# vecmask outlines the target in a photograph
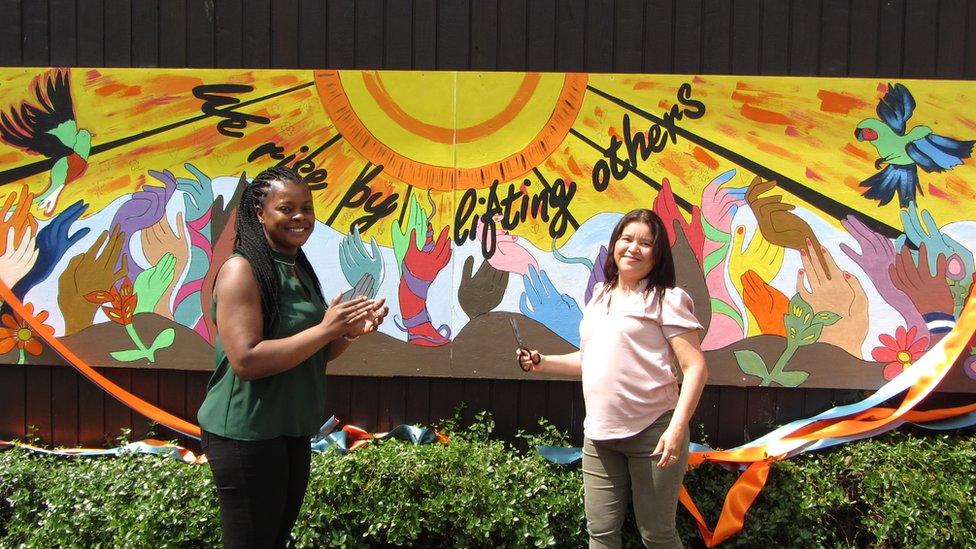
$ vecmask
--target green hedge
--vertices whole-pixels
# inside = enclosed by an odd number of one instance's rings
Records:
[[[580,468],[552,466],[530,451],[522,451],[490,438],[491,420],[483,418],[473,426],[454,435],[449,445],[412,446],[398,441],[376,443],[345,457],[333,452],[315,456],[308,495],[294,535],[298,546],[541,547],[576,547],[585,544]],[[969,432],[949,435],[894,434],[774,464],[767,486],[747,517],[745,529],[727,543],[731,546],[849,547],[976,547],[976,438]],[[155,456],[133,455],[105,458],[70,458],[43,456],[14,449],[0,452],[0,546],[129,547],[211,547],[219,543],[219,519],[209,469]],[[727,490],[738,476],[712,464],[688,474],[686,483],[703,513],[713,525]],[[679,527],[687,545],[702,544],[689,514],[679,510]],[[526,437],[520,445],[559,441],[563,436],[546,426],[542,436]],[[627,530],[627,546],[640,546],[632,523]]]

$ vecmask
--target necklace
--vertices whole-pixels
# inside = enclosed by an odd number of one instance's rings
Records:
[[[290,262],[282,260],[277,258],[273,258],[274,262],[293,267],[297,264],[296,263],[295,261]]]

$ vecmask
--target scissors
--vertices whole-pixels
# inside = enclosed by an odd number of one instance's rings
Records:
[[[530,359],[535,365],[539,362],[532,360],[531,351],[526,347],[522,338],[518,324],[514,317],[510,317],[510,322],[517,345],[519,350],[529,353]],[[518,364],[521,369],[526,372],[531,371],[531,366],[523,365],[522,361],[518,359]]]

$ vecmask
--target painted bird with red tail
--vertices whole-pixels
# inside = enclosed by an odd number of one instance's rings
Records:
[[[863,120],[857,125],[854,134],[858,141],[868,141],[876,148],[879,157],[875,162],[875,168],[881,171],[862,181],[860,186],[868,188],[862,196],[877,200],[883,206],[890,202],[897,192],[901,207],[907,207],[909,203],[915,201],[916,191],[922,192],[919,187],[918,166],[927,172],[943,172],[963,163],[963,159],[970,158],[975,141],[964,141],[935,134],[928,126],[919,125],[906,132],[907,122],[917,105],[912,95],[903,84],[888,85],[888,90],[878,104],[876,111],[880,119],[871,118]]]
[[[10,106],[9,112],[0,112],[0,140],[34,155],[42,155],[54,160],[50,175],[50,185],[35,200],[47,216],[53,214],[59,196],[65,185],[81,176],[87,167],[92,137],[90,131],[77,128],[70,88],[70,71],[66,69],[52,69],[34,78],[31,89],[36,102],[24,101],[18,106]]]

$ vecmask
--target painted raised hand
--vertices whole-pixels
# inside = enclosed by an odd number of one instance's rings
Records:
[[[180,211],[176,217],[176,223],[179,233],[174,232],[165,216],[149,227],[141,231],[141,242],[144,256],[152,265],[158,265],[168,253],[176,260],[173,266],[174,272],[174,280],[179,278],[187,264],[189,253],[187,245],[187,231],[183,221],[183,215]],[[163,294],[158,302],[154,303],[156,314],[172,319],[173,315],[170,303],[170,297],[174,289],[171,285]],[[140,298],[141,304],[144,299]]]
[[[163,187],[148,185],[143,185],[142,190],[133,194],[131,198],[119,208],[112,220],[111,226],[120,226],[124,241],[123,254],[129,254],[129,241],[135,233],[153,225],[165,216],[166,205],[176,190],[177,183],[174,175],[167,170],[160,172],[150,169],[149,174],[164,183]],[[133,262],[130,266],[129,276],[134,279],[142,269]]]
[[[782,247],[772,244],[766,239],[761,231],[755,231],[749,243],[743,248],[745,230],[743,226],[739,226],[734,230],[730,257],[728,263],[729,275],[737,292],[744,297],[743,277],[747,271],[751,271],[762,280],[772,280],[779,271],[783,263],[785,251]],[[758,335],[761,331],[756,319],[750,316],[746,336]]]
[[[424,247],[426,234],[428,229],[428,217],[415,195],[411,195],[406,218],[401,228],[400,220],[394,221],[392,236],[394,251],[398,265],[402,271],[404,259],[411,241],[418,250]]]
[[[866,294],[857,278],[839,268],[828,251],[824,248],[819,251],[826,260],[827,268],[823,268],[819,261],[811,260],[815,252],[813,242],[808,242],[806,248],[800,252],[804,269],[798,271],[796,284],[798,293],[812,308],[815,313],[832,312],[840,316],[836,323],[823,328],[820,341],[833,344],[844,349],[855,357],[863,357],[861,348],[867,334],[868,324],[868,302]],[[805,281],[809,283],[810,289],[806,287]]]
[[[0,279],[6,287],[12,288],[29,272],[36,262],[39,252],[35,245],[35,239],[33,231],[29,229],[26,233],[20,233],[18,242],[18,230],[10,225],[6,230],[6,239],[3,239],[3,251],[0,255]]]
[[[38,222],[31,212],[31,202],[33,198],[33,194],[29,192],[28,186],[23,184],[19,192],[12,192],[7,195],[4,205],[0,210],[0,235],[7,235],[12,230],[13,242],[18,248],[26,234],[36,235],[38,231]],[[0,254],[6,252],[9,238],[0,239]]]
[[[177,259],[172,253],[165,252],[153,266],[145,270],[137,276],[132,292],[138,297],[134,313],[135,314],[157,311],[161,303],[172,288],[172,284],[175,274]]]
[[[353,286],[366,274],[372,275],[374,281],[373,290],[367,297],[371,299],[375,297],[384,276],[384,267],[378,244],[375,238],[371,238],[370,245],[371,249],[368,253],[363,244],[358,226],[354,226],[351,232],[342,239],[339,246],[339,254],[340,266],[344,276],[348,283]]]
[[[701,209],[697,206],[693,206],[691,211],[692,221],[688,222],[681,213],[677,204],[668,178],[663,178],[662,187],[652,204],[653,211],[659,215],[668,231],[669,243],[672,247],[676,243],[677,236],[674,232],[674,221],[678,222],[690,246],[698,261],[699,265],[703,264],[705,236],[701,221]]]
[[[88,250],[73,257],[59,279],[58,302],[65,321],[65,335],[73,334],[85,328],[91,324],[99,305],[88,300],[85,296],[91,293],[115,286],[117,282],[127,276],[127,261],[124,256],[120,260],[123,244],[123,236],[119,227],[114,227],[111,233],[103,231]]]
[[[522,314],[544,325],[565,340],[578,347],[580,343],[579,324],[582,317],[582,312],[576,301],[570,295],[560,293],[551,281],[545,270],[539,271],[530,266],[528,275],[523,276],[523,282],[525,290],[520,297],[520,310]]]
[[[429,224],[425,232],[426,236],[423,247],[419,249],[411,244],[407,246],[403,261],[398,293],[402,322],[401,328],[408,333],[408,341],[412,344],[423,346],[441,346],[450,342],[450,327],[445,324],[435,328],[427,310],[427,293],[432,282],[449,261],[452,253],[449,235],[449,227],[445,226],[440,233],[436,242],[432,239],[432,229]],[[408,242],[416,241],[415,229],[411,229]]]
[[[765,238],[772,244],[801,251],[806,249],[808,241],[812,242],[817,256],[824,271],[829,271],[821,246],[816,235],[808,223],[791,212],[796,206],[783,203],[781,195],[761,196],[776,187],[776,180],[764,181],[757,176],[753,180],[746,191],[746,199],[756,216],[759,228]]]
[[[938,256],[944,256],[947,260],[947,274],[954,280],[965,280],[974,272],[974,260],[972,252],[955,240],[948,236],[943,234],[929,211],[924,209],[920,213],[912,200],[907,209],[900,210],[900,217],[904,227],[904,233],[898,237],[895,246],[897,250],[901,250],[906,245],[912,248],[912,255],[917,258],[919,248],[923,245],[928,249],[928,267],[931,274],[935,274],[937,266]],[[958,262],[952,262],[953,256],[958,256]],[[953,268],[954,263],[959,266]]]
[[[195,221],[209,214],[214,198],[211,178],[197,168],[191,163],[185,163],[184,166],[195,178],[175,178],[176,189],[184,193],[184,203],[187,222]],[[211,240],[209,222],[205,228],[207,240]]]
[[[61,259],[69,248],[89,233],[91,229],[84,227],[72,233],[70,228],[80,217],[88,207],[83,201],[78,201],[61,212],[37,233],[36,244],[39,255],[32,269],[12,288],[13,292],[18,298],[23,299],[27,292],[37,284],[48,278],[53,271],[55,266]]]
[[[738,208],[746,204],[745,199],[746,188],[730,188],[721,186],[733,178],[736,172],[732,169],[725,172],[714,179],[704,189],[702,195],[702,218],[701,222],[704,235],[702,268],[706,276],[714,269],[721,266],[725,259],[731,240],[730,232],[732,220]]]
[[[488,260],[483,261],[476,273],[472,275],[474,256],[469,256],[464,262],[461,279],[458,289],[458,300],[462,309],[469,318],[473,319],[494,309],[501,303],[508,284],[509,273],[495,268]]]
[[[893,307],[904,319],[908,328],[916,327],[918,333],[924,333],[927,329],[921,315],[907,295],[893,284],[889,270],[895,262],[896,255],[894,245],[891,240],[871,229],[852,214],[841,220],[841,223],[858,244],[860,251],[856,251],[845,243],[840,244],[841,250],[857,264],[867,275],[884,301]]]
[[[736,174],[736,169],[731,169],[714,178],[703,190],[701,200],[702,217],[714,228],[725,233],[730,233],[732,220],[738,208],[746,204],[745,198],[747,187],[723,187],[723,185],[732,179]]]
[[[944,254],[939,253],[935,265],[935,274],[931,273],[928,266],[930,264],[928,247],[924,243],[919,246],[917,264],[910,248],[906,246],[902,248],[893,265],[888,269],[893,284],[907,295],[914,304],[920,314],[924,316],[934,313],[940,313],[944,315],[952,315],[954,307],[953,298],[946,278],[947,260]]]
[[[764,281],[755,271],[747,270],[742,276],[741,280],[743,288],[743,299],[752,319],[754,319],[758,329],[758,333],[786,336],[784,317],[788,311],[789,299],[781,292]]]
[[[522,276],[528,273],[528,267],[533,266],[537,269],[539,268],[537,260],[522,245],[517,243],[518,237],[505,230],[500,228],[501,214],[494,216],[496,228],[494,237],[496,244],[495,250],[491,257],[486,260],[494,267],[499,270],[513,273]],[[485,238],[486,225],[479,218],[477,232],[479,239]]]
[[[589,275],[586,288],[584,295],[584,302],[589,304],[595,285],[606,281],[605,277],[604,268],[609,256],[608,248],[602,244]]]

